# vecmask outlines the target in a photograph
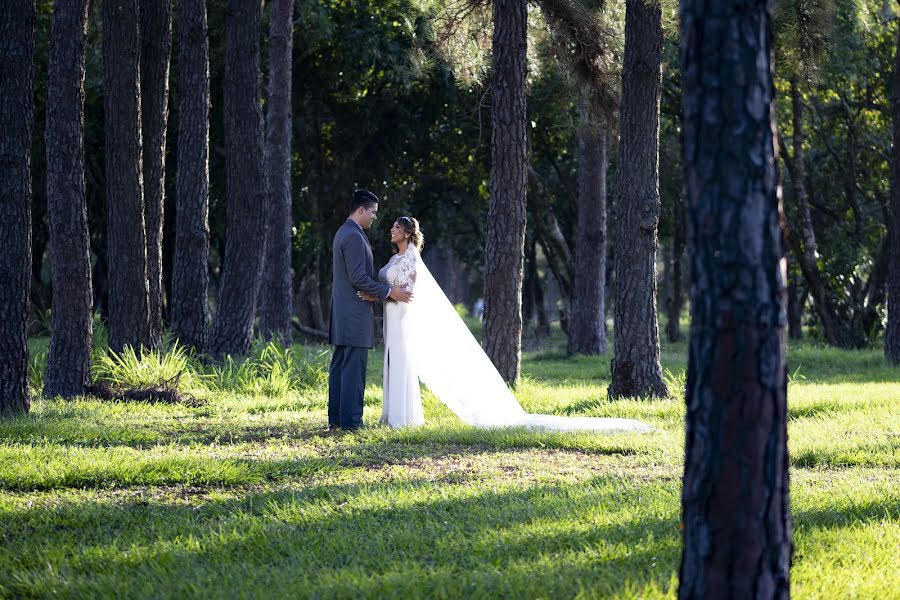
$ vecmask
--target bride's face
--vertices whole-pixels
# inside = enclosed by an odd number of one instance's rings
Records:
[[[398,244],[406,240],[408,235],[399,223],[395,221],[391,228],[391,236],[390,241],[394,244]]]

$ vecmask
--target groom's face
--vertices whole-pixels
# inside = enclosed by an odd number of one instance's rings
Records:
[[[360,207],[363,212],[360,225],[365,229],[369,229],[377,218],[378,206],[379,205],[376,203],[368,207]]]

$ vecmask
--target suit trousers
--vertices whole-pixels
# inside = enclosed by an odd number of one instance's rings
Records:
[[[369,349],[364,347],[340,346],[335,346],[330,366],[329,377],[329,389],[328,420],[329,426],[337,426],[350,429],[362,426],[363,402]]]

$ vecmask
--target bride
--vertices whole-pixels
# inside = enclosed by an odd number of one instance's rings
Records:
[[[382,423],[395,428],[424,423],[419,386],[420,380],[453,412],[464,422],[477,427],[522,427],[548,431],[647,432],[652,428],[642,422],[629,419],[585,417],[569,417],[526,413],[432,276],[419,255],[423,246],[423,236],[416,218],[405,216],[396,219],[391,229],[391,242],[397,251],[379,273],[380,279],[393,286],[401,286],[415,294],[411,303],[386,302],[384,309],[384,339],[385,343]],[[372,302],[377,299],[359,292],[361,298]]]

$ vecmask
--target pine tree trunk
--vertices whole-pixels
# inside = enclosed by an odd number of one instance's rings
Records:
[[[614,354],[611,367],[610,397],[664,397],[669,394],[662,378],[657,318],[655,257],[660,206],[658,182],[659,106],[661,75],[662,32],[660,7],[643,0],[628,0],[626,7],[625,47],[621,104],[619,192],[617,206],[617,234],[615,254]]]
[[[607,336],[605,312],[605,286],[607,245],[606,230],[607,168],[608,164],[607,133],[599,110],[592,101],[590,90],[583,90],[579,111],[578,149],[579,153],[578,188],[578,224],[577,228],[574,289],[570,303],[568,353],[573,354],[597,355],[607,351]]]
[[[547,260],[548,266],[553,274],[563,298],[563,304],[567,307],[572,294],[575,269],[569,246],[553,211],[548,193],[540,176],[532,166],[527,166],[529,184],[532,192],[529,197],[532,202],[536,236]]]
[[[814,307],[826,339],[830,345],[843,348],[853,347],[851,336],[837,314],[833,301],[819,269],[816,237],[812,222],[806,183],[804,143],[805,135],[803,116],[803,104],[797,81],[793,78],[790,83],[793,136],[793,156],[789,157],[785,149],[782,153],[790,175],[798,213],[800,219],[799,234],[793,228],[789,230],[789,242],[811,294]]]
[[[677,196],[673,212],[674,216],[672,252],[670,266],[671,274],[669,296],[666,301],[667,320],[666,331],[668,341],[673,343],[680,342],[684,337],[681,330],[680,321],[685,301],[683,266],[684,254],[686,240],[684,207],[683,198]]]
[[[272,4],[269,56],[270,63],[267,114],[266,163],[269,199],[268,204],[270,213],[259,308],[260,330],[264,337],[280,337],[286,344],[292,340],[293,292],[293,276],[291,256],[292,201],[291,188],[291,135],[292,125],[291,108],[293,0],[275,0]]]
[[[687,387],[686,450],[682,498],[683,547],[679,579],[679,598],[788,598],[792,539],[788,497],[787,411],[784,327],[785,319],[786,268],[774,148],[774,90],[771,66],[771,3],[724,0],[711,9],[708,2],[682,0],[680,14],[684,128],[684,173],[691,272],[691,333]]]
[[[71,397],[81,395],[90,381],[93,300],[85,180],[84,149],[85,52],[89,0],[56,0],[52,14],[47,102],[46,150],[47,154],[47,192],[50,227],[50,246],[52,289],[52,317],[50,346],[43,392],[45,396]]]
[[[518,383],[520,371],[522,322],[521,305],[525,229],[526,137],[525,89],[527,9],[525,0],[493,0],[494,25],[492,67],[492,168],[490,186],[490,198],[485,245],[483,347],[506,383]]]
[[[803,338],[802,324],[803,302],[798,290],[799,286],[798,279],[793,271],[789,271],[788,296],[788,310],[787,314],[788,320],[788,335],[791,340],[799,340]]]
[[[259,48],[261,3],[257,0],[229,0],[226,21],[224,97],[227,204],[227,233],[224,262],[218,293],[217,309],[209,339],[208,353],[214,356],[244,353],[251,342],[266,239],[267,199],[263,134],[263,120],[260,95]]]
[[[900,27],[898,27],[894,69],[892,77],[892,90],[891,111],[893,127],[893,144],[891,158],[891,193],[890,220],[888,224],[889,256],[889,271],[887,281],[887,322],[884,339],[884,349],[886,358],[893,364],[900,364]]]
[[[169,71],[172,41],[172,13],[171,0],[141,0],[141,48],[140,59],[144,188],[148,283],[149,287],[149,313],[151,344],[155,347],[161,346],[163,325],[162,316],[163,299],[162,248],[165,184],[165,150],[168,113]]]
[[[4,249],[0,256],[0,416],[27,412],[30,407],[28,371],[27,324],[31,275],[31,162],[33,115],[33,89],[36,11],[33,0],[17,0],[6,5],[0,12],[0,121],[0,235]]]
[[[152,346],[149,311],[149,295],[143,194],[141,126],[139,0],[107,0],[102,3],[103,19],[103,50],[105,81],[104,116],[105,128],[108,280],[109,292],[109,348],[118,353],[126,346],[138,348]]]
[[[209,192],[208,160],[210,93],[206,0],[179,0],[177,22],[179,39],[178,76],[179,105],[176,186],[176,218],[175,251],[172,274],[171,328],[180,343],[200,351],[205,350],[209,315],[208,292],[208,263],[210,239],[208,220]]]

